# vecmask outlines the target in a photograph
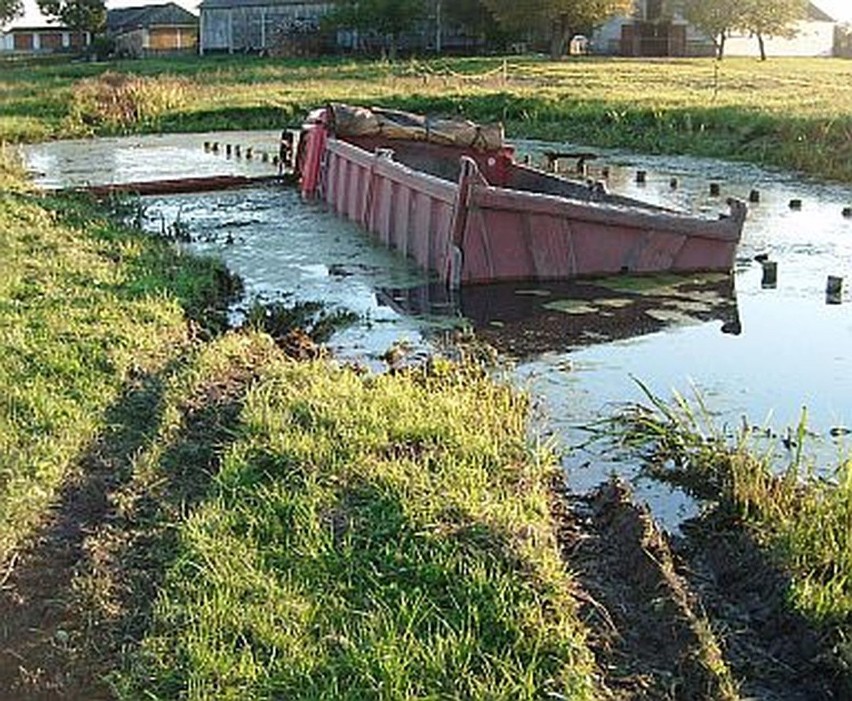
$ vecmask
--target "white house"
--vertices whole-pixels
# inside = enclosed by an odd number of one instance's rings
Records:
[[[51,53],[80,51],[91,43],[91,35],[87,32],[79,32],[62,25],[59,21],[49,18],[42,14],[34,0],[24,0],[24,14],[0,28],[0,53]]]
[[[677,9],[670,18],[663,13],[663,0],[636,0],[634,11],[630,15],[614,17],[596,30],[592,38],[592,49],[598,53],[627,56],[713,56],[714,48],[711,38],[689,24]],[[835,27],[838,23],[813,4],[808,3],[807,17],[795,25],[795,37],[764,37],[767,56],[833,56]],[[728,36],[724,53],[728,56],[759,56],[758,40],[749,34],[740,32]]]

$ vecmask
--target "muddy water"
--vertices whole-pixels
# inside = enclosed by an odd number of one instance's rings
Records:
[[[517,376],[539,398],[547,426],[569,447],[564,460],[574,487],[581,490],[597,484],[612,470],[628,477],[666,523],[672,524],[695,508],[688,498],[642,479],[633,463],[621,463],[580,447],[588,436],[580,427],[643,395],[635,377],[661,397],[699,391],[720,422],[737,427],[744,421],[769,430],[765,445],[786,460],[781,438],[798,423],[805,406],[812,435],[808,448],[822,467],[835,464],[851,439],[838,435],[852,423],[852,221],[840,213],[852,204],[852,187],[806,181],[793,174],[710,160],[644,157],[610,151],[594,162],[590,175],[599,178],[602,165],[610,167],[609,188],[661,204],[716,215],[729,195],[747,199],[751,190],[760,190],[760,203],[751,205],[733,281],[712,277],[634,281],[622,279],[563,286],[532,285],[468,290],[452,299],[404,260],[374,244],[353,225],[340,221],[317,204],[303,203],[292,189],[268,188],[143,199],[146,227],[156,232],[179,220],[192,236],[194,249],[222,257],[246,282],[249,297],[319,300],[357,312],[362,320],[332,339],[338,353],[380,366],[379,355],[393,343],[405,342],[414,353],[423,352],[463,319],[516,361]],[[47,144],[28,148],[27,159],[42,185],[53,186],[91,182],[116,182],[217,173],[270,173],[271,165],[224,157],[224,144],[252,144],[257,152],[277,149],[276,133],[187,135]],[[574,145],[519,142],[519,151],[538,159],[543,149],[576,150]],[[766,287],[759,255],[778,263],[777,284]],[[826,298],[827,275],[845,277],[841,300]],[[219,141],[220,154],[204,152],[204,141]],[[645,186],[634,182],[637,168],[649,172]],[[710,196],[710,182],[720,183],[720,196]],[[801,209],[790,209],[791,199],[801,199]]]

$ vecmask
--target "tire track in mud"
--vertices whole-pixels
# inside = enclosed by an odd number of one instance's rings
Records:
[[[648,512],[632,503],[628,490],[622,482],[612,481],[585,497],[567,496],[560,519],[563,556],[581,588],[581,613],[590,631],[590,643],[602,674],[607,696],[611,699],[737,699],[736,688],[709,624],[700,611],[700,604],[686,583],[676,572],[673,555],[664,536],[655,526]]]
[[[602,693],[609,699],[697,700],[814,701],[852,698],[849,677],[831,653],[837,636],[822,632],[788,607],[789,578],[772,565],[766,553],[750,538],[744,525],[715,512],[684,524],[684,535],[671,539],[655,525],[648,510],[633,503],[627,485],[614,479],[587,496],[567,493],[563,484],[556,487],[562,498],[554,508],[559,523],[563,556],[579,587],[578,598],[602,679]]]
[[[133,474],[138,458],[149,447],[163,419],[167,383],[188,364],[183,361],[156,374],[136,378],[109,413],[109,429],[94,441],[80,463],[79,476],[68,482],[56,506],[35,535],[10,565],[0,595],[0,699],[109,699],[115,697],[106,676],[120,667],[127,652],[142,638],[166,567],[174,551],[177,527],[188,510],[202,498],[232,439],[246,393],[255,376],[253,352],[242,358],[231,359],[215,372],[203,378],[179,404],[180,424],[157,462],[169,467],[151,481]]]

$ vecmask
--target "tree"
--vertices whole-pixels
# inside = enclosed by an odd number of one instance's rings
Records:
[[[38,0],[39,7],[44,14],[59,20],[68,27],[78,31],[89,32],[94,34],[102,31],[106,21],[106,15],[105,0]]]
[[[751,32],[758,40],[761,60],[766,61],[764,38],[770,36],[793,37],[797,32],[795,26],[796,22],[806,17],[807,5],[806,0],[742,0],[742,28]]]
[[[496,22],[493,13],[484,0],[438,0],[438,5],[442,6],[442,17],[448,26],[462,27],[469,36],[478,38],[490,47],[505,46],[510,42],[516,40],[518,34],[517,30],[508,32],[500,23]]]
[[[718,59],[722,59],[724,55],[725,42],[730,30],[742,26],[743,22],[743,0],[685,0],[683,6],[683,16],[690,23],[707,34],[713,41]]]
[[[596,26],[612,16],[629,12],[634,6],[633,0],[483,0],[492,11],[496,19],[507,29],[545,30],[550,38],[550,53],[552,58],[556,59],[564,55],[568,41],[576,33],[589,32]]]
[[[355,30],[367,36],[377,36],[392,58],[396,55],[400,36],[406,32],[412,30],[425,11],[424,4],[421,0],[343,0],[325,17],[326,26]]]
[[[23,11],[23,4],[22,0],[0,0],[0,26],[1,26],[21,15]]]

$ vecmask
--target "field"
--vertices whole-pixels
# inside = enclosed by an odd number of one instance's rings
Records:
[[[460,114],[479,120],[504,120],[510,136],[579,141],[590,145],[626,147],[646,152],[711,155],[797,169],[812,175],[852,181],[852,62],[841,60],[774,59],[763,63],[751,59],[638,61],[591,58],[559,62],[523,57],[384,62],[332,59],[292,61],[247,57],[213,57],[105,64],[5,63],[0,81],[0,138],[13,141],[120,132],[271,128],[297,123],[308,109],[334,99],[445,114]],[[120,109],[104,112],[96,97],[106,89],[121,90]],[[137,79],[120,88],[127,75]]]
[[[378,375],[329,359],[299,325],[299,310],[257,310],[248,326],[229,330],[223,312],[241,286],[223,267],[124,224],[130,203],[34,192],[9,147],[0,148],[0,456],[0,698],[204,699],[848,698],[852,691],[851,464],[843,463],[831,479],[817,478],[798,456],[785,470],[753,451],[748,434],[726,435],[714,427],[705,407],[680,400],[669,406],[656,398],[613,421],[600,440],[615,441],[656,475],[700,495],[713,507],[674,541],[659,531],[620,483],[581,497],[565,494],[553,444],[529,432],[531,398],[513,388],[487,348],[464,344],[415,368]],[[522,57],[376,63],[339,59],[301,62],[242,57],[118,63],[4,62],[0,76],[0,142],[120,133],[274,127],[297,123],[307,109],[333,98],[504,121],[510,134],[658,152],[709,154],[800,169],[813,175],[852,181],[852,63],[839,61],[548,61]]]

